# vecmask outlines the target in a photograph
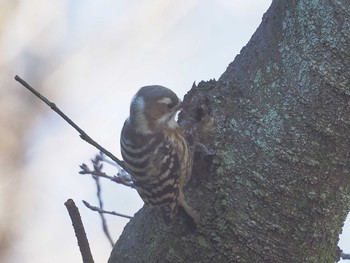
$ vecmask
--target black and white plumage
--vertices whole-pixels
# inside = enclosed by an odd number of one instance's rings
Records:
[[[130,116],[125,122],[122,130],[120,142],[122,155],[129,173],[139,194],[145,203],[152,208],[156,208],[161,211],[162,216],[165,222],[171,221],[176,214],[179,206],[182,206],[186,213],[196,222],[199,218],[198,214],[186,203],[183,192],[183,188],[191,175],[192,169],[192,156],[190,152],[185,138],[178,124],[175,120],[175,116],[181,107],[181,101],[173,91],[161,86],[145,86],[138,91],[132,100],[130,108]]]

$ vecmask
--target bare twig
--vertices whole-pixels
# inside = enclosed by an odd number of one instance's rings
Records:
[[[15,79],[15,80],[21,84],[30,91],[37,97],[41,100],[46,104],[54,111],[59,115],[80,134],[80,137],[88,143],[96,148],[105,154],[124,169],[127,170],[125,167],[124,162],[120,160],[107,150],[95,141],[89,136],[77,125],[58,108],[55,104],[48,100],[48,99],[33,88],[26,82],[18,76],[16,74]]]
[[[106,220],[103,213],[99,213],[101,218],[103,230],[113,249],[114,242],[112,239],[110,234],[109,231]],[[99,207],[102,211],[103,209],[103,203],[101,193],[101,188],[99,178],[100,180],[100,178],[96,176],[92,176],[95,181],[97,189],[97,196],[99,203]],[[103,163],[100,163],[100,155],[97,155],[92,161],[94,168],[95,171],[98,172],[102,172]]]
[[[113,249],[114,243],[114,242],[112,238],[111,237],[107,224],[106,220],[103,213],[99,213],[101,218],[102,223],[102,227],[104,232],[112,247]],[[93,177],[96,183],[97,191],[97,196],[99,203],[99,207],[102,211],[103,209],[103,203],[101,195],[101,188],[99,180],[101,178],[94,176]]]
[[[101,153],[91,160],[92,164],[93,162],[94,169],[92,170],[85,164],[80,165],[81,171],[78,173],[83,174],[89,174],[95,176],[106,178],[116,183],[125,185],[126,186],[134,188],[134,186],[131,178],[130,175],[125,172],[125,170],[120,170],[117,175],[112,176],[108,175],[102,171],[103,164],[100,162],[102,161],[106,162],[107,161]]]
[[[101,213],[109,214],[122,217],[130,219],[134,218],[133,217],[126,215],[122,214],[112,211],[108,211],[102,210],[95,206],[90,205],[89,203],[83,200],[83,202],[85,205],[85,206],[94,211]]]
[[[72,199],[68,199],[65,203],[65,205],[67,209],[70,216],[75,233],[75,234],[77,238],[79,248],[82,256],[83,262],[84,263],[94,263],[94,262],[89,245],[88,241],[82,221],[80,215],[79,211],[74,202]]]
[[[104,232],[113,247],[114,243],[111,237],[105,220],[104,213],[115,215],[131,219],[132,217],[114,212],[108,212],[103,210],[103,204],[101,196],[101,189],[99,179],[99,177],[107,178],[117,183],[125,185],[130,187],[134,187],[131,179],[129,175],[125,173],[126,169],[123,161],[120,160],[107,150],[95,141],[89,136],[53,103],[33,88],[16,74],[15,79],[16,80],[46,104],[59,115],[80,134],[80,137],[88,143],[100,150],[100,154],[95,157],[92,161],[94,169],[90,170],[86,164],[83,164],[79,167],[83,170],[78,173],[83,174],[91,174],[96,182],[97,191],[97,195],[99,202],[99,207],[94,207],[83,201],[86,206],[92,210],[100,213]],[[91,254],[84,229],[81,220],[79,212],[74,203],[70,198],[65,204],[71,217],[78,241],[79,246],[82,254],[84,263],[87,262],[93,262],[92,255],[89,259],[88,251]],[[123,172],[119,171],[117,176],[110,176],[103,172],[102,171],[103,164],[100,161],[111,162],[105,158],[103,154],[107,156],[118,165],[123,168]]]
[[[106,213],[103,208],[103,204],[101,192],[100,177],[105,177],[109,178],[111,177],[102,172],[103,165],[102,161],[104,160],[103,155],[102,153],[96,155],[94,159],[91,160],[91,161],[93,165],[93,171],[89,169],[88,165],[83,164],[79,167],[83,170],[79,172],[82,174],[91,174],[93,178],[95,181],[97,189],[97,196],[99,203],[99,207],[95,207],[90,205],[88,202],[84,201],[82,202],[90,209],[99,212],[101,219],[102,223],[102,227],[104,232],[112,247],[113,247],[114,243],[109,232],[106,220],[104,214]],[[130,218],[130,217],[115,212],[112,214],[119,216]],[[117,177],[115,176],[110,179],[119,178],[119,176]],[[131,181],[131,177],[129,180]],[[118,183],[120,183],[119,180]],[[115,181],[117,180],[112,180]]]
[[[350,254],[348,254],[341,252],[341,258],[344,260],[349,260],[350,258]]]

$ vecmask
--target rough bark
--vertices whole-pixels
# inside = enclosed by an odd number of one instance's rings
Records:
[[[192,88],[185,98],[187,106],[180,116],[181,122],[191,141],[198,140],[216,152],[214,157],[197,156],[193,178],[188,187],[186,194],[190,203],[201,213],[201,220],[197,229],[191,229],[180,215],[170,227],[161,227],[149,209],[142,208],[125,228],[123,233],[113,249],[109,262],[334,262],[339,234],[350,206],[350,165],[349,160],[350,138],[350,2],[343,0],[281,0],[273,2],[252,39],[230,65],[218,81],[202,82]]]

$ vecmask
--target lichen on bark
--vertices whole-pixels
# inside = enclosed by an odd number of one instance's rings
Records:
[[[144,208],[139,211],[127,226],[113,249],[109,262],[334,262],[338,237],[350,206],[350,165],[349,160],[350,138],[350,59],[350,3],[345,1],[315,0],[295,0],[291,1],[274,1],[256,32],[218,81],[201,82],[192,88],[185,97],[185,109],[180,115],[180,122],[190,142],[199,141],[215,152],[215,156],[196,155],[193,177],[185,192],[189,203],[201,213],[201,220],[196,229],[191,229],[181,215],[168,227],[161,227],[149,209]]]

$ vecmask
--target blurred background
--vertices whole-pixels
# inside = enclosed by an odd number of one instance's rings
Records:
[[[79,165],[93,157],[98,151],[80,139],[77,132],[66,123],[56,114],[13,79],[17,74],[54,102],[71,118],[99,143],[119,157],[119,134],[124,121],[128,114],[130,99],[142,85],[159,84],[171,88],[181,98],[191,87],[193,82],[218,78],[255,31],[272,0],[216,0],[180,0],[176,1],[158,0],[139,1],[135,0],[59,0],[54,1],[34,0],[0,0],[0,231],[0,262],[12,263],[17,262],[37,263],[46,262],[81,262],[81,256],[64,202],[69,198],[73,198],[80,210],[95,261],[106,262],[112,249],[102,230],[99,215],[84,207],[81,200],[97,205],[95,182],[87,175],[79,175]],[[144,205],[135,190],[102,179],[102,194],[106,210],[113,210],[131,216]],[[128,220],[120,217],[106,216],[113,239],[117,240]],[[345,230],[339,246],[350,253],[349,230]]]

